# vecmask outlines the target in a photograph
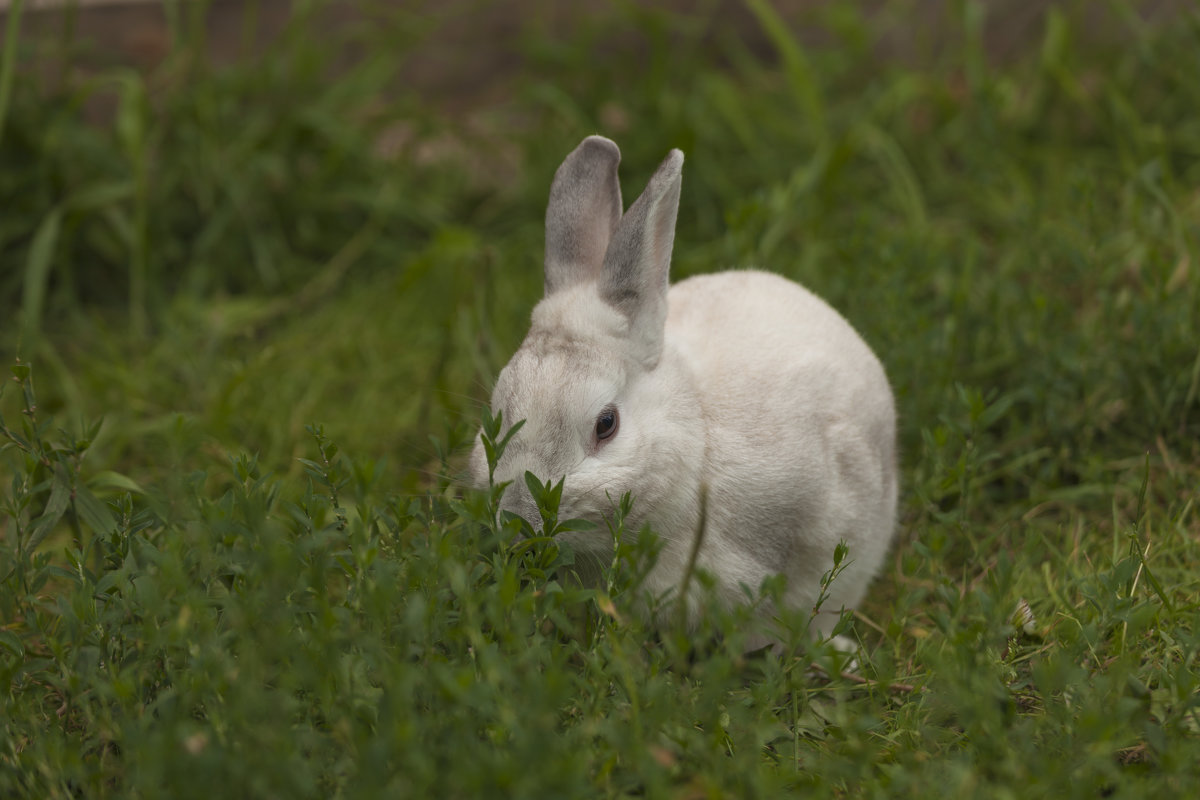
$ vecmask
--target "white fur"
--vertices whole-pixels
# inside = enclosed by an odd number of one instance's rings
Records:
[[[522,477],[527,469],[543,480],[566,478],[560,517],[602,518],[626,490],[635,496],[630,530],[649,522],[665,545],[646,587],[657,593],[678,588],[698,532],[702,486],[707,493],[706,524],[697,563],[716,577],[721,595],[733,604],[743,599],[742,583],[755,591],[768,575],[783,573],[788,579],[785,601],[798,607],[812,606],[838,541],[848,543],[850,563],[834,584],[817,627],[827,632],[841,609],[855,607],[879,568],[894,533],[897,492],[893,398],[881,363],[847,322],[819,297],[777,275],[756,271],[724,272],[690,278],[666,290],[683,156],[673,150],[636,203],[617,221],[606,209],[620,209],[616,144],[591,136],[569,156],[557,174],[547,215],[546,296],[534,309],[530,334],[499,377],[491,403],[508,424],[526,419],[496,469],[496,481],[512,481],[501,504],[539,525],[540,520]],[[576,550],[606,564],[612,546],[603,525],[597,531],[567,534]],[[619,430],[610,440],[596,440],[596,416],[610,403],[620,410]],[[481,443],[471,455],[474,481],[487,484],[487,468]]]

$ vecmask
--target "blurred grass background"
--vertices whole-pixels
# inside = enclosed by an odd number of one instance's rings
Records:
[[[584,135],[600,131],[622,145],[625,197],[634,197],[670,146],[687,153],[673,276],[753,264],[798,279],[843,311],[882,358],[898,395],[905,494],[895,559],[859,622],[883,643],[873,668],[888,676],[935,675],[939,690],[904,704],[875,696],[809,722],[830,761],[825,790],[862,774],[916,792],[919,751],[947,755],[932,774],[1016,790],[1058,759],[1079,757],[1084,781],[1053,772],[1047,785],[1120,794],[1148,771],[1173,792],[1195,779],[1198,487],[1200,478],[1200,19],[1191,3],[780,2],[564,5],[534,0],[516,3],[172,2],[97,11],[9,4],[0,42],[0,348],[36,368],[39,414],[74,433],[103,416],[87,468],[155,487],[201,473],[198,495],[215,497],[241,481],[227,454],[251,452],[294,499],[303,493],[311,421],[375,475],[377,490],[415,496],[444,490],[442,457],[471,436],[493,376],[519,342],[541,287],[542,215],[553,169]],[[1046,640],[998,653],[980,645],[1018,596],[1029,598]],[[860,746],[891,735],[885,750],[910,773],[874,771]],[[1009,710],[965,722],[955,710],[983,696]],[[21,417],[20,391],[0,395],[4,419]],[[1124,730],[1099,725],[1116,697],[1130,705],[1111,712]],[[1078,672],[1082,651],[1095,657],[1090,678]],[[846,708],[867,714],[856,729]]]
[[[348,448],[415,468],[431,455],[426,438],[467,418],[519,337],[536,292],[545,189],[560,156],[587,132],[605,132],[623,144],[630,196],[663,151],[677,145],[689,155],[675,276],[739,265],[763,265],[804,281],[845,312],[881,354],[900,392],[909,455],[955,382],[1004,393],[1015,406],[1004,422],[1042,446],[1067,447],[1054,469],[1075,472],[1095,441],[1113,437],[1136,451],[1159,435],[1185,431],[1194,386],[1195,104],[1190,16],[1156,10],[1174,25],[1143,23],[1135,5],[1017,5],[876,3],[704,4],[685,10],[620,3],[577,13],[534,2],[517,17],[491,4],[171,3],[122,9],[125,48],[88,35],[96,13],[73,9],[26,15],[14,45],[2,149],[0,255],[5,345],[56,378],[43,389],[47,411],[109,418],[100,442],[114,463],[153,470],[158,437],[183,413],[209,448],[256,450],[272,466],[289,470],[304,423],[321,419]]]

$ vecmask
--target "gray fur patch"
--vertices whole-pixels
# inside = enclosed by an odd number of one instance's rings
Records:
[[[591,136],[584,140],[564,161],[557,171],[551,189],[546,216],[546,238],[544,268],[545,294],[549,295],[585,281],[594,280],[599,273],[612,235],[620,220],[623,211],[618,174],[620,152],[614,142],[599,136]]]

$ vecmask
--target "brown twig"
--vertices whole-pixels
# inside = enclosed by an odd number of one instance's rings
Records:
[[[894,693],[903,694],[921,692],[925,690],[913,684],[901,683],[887,683],[867,678],[849,671],[840,671],[840,677],[864,688],[885,688]],[[830,679],[829,673],[821,667],[814,664],[811,669],[826,680]]]

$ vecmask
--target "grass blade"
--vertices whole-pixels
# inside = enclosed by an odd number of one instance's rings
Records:
[[[55,208],[43,219],[33,237],[26,262],[22,296],[22,341],[28,353],[32,354],[36,347],[36,341],[40,336],[41,322],[49,276],[61,228],[62,208]]]
[[[824,104],[815,71],[798,42],[788,29],[785,21],[767,0],[746,0],[747,5],[783,60],[785,75],[805,115],[812,126],[819,140],[823,142],[828,136]]]

